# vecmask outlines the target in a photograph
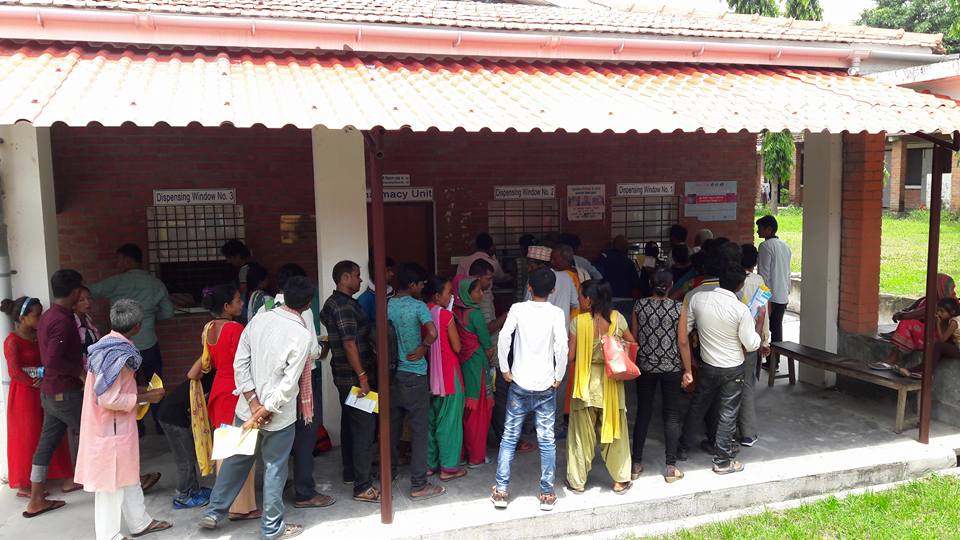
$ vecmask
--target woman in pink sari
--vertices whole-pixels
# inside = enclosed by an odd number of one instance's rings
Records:
[[[914,351],[923,350],[925,341],[925,330],[926,298],[920,298],[907,308],[899,311],[893,315],[893,320],[899,324],[891,337],[892,347],[885,362],[893,367],[896,371],[903,354],[908,354]],[[955,282],[952,277],[946,274],[940,273],[937,277],[937,302],[944,298],[956,298]]]

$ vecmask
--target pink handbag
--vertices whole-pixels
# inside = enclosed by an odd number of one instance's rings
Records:
[[[640,376],[640,371],[634,360],[638,352],[638,345],[634,342],[625,342],[614,334],[616,327],[615,321],[610,328],[610,334],[601,337],[601,343],[604,356],[606,374],[608,378],[620,381],[633,380]]]

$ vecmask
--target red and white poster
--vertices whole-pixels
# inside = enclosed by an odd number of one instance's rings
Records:
[[[737,181],[713,181],[711,182],[685,182],[684,209],[685,216],[696,218],[701,221],[735,221],[737,216]]]

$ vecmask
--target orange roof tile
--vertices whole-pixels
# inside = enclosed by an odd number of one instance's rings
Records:
[[[707,38],[731,38],[884,45],[903,47],[923,47],[935,52],[943,52],[942,34],[925,34],[878,28],[726,13],[716,14],[688,10],[626,11],[599,7],[592,9],[443,0],[102,0],[0,0],[0,5],[179,14],[394,24],[515,31],[571,32],[626,34]]]
[[[763,129],[822,132],[951,132],[960,128],[960,109],[957,102],[834,70],[697,64],[637,64],[393,58],[339,54],[313,55],[183,50],[102,49],[64,46],[24,46],[0,42],[0,125],[23,121],[46,127],[58,121],[78,127],[92,123],[113,126],[129,122],[140,126],[189,124],[310,128],[314,126],[429,130],[557,131],[670,132],[759,132]]]

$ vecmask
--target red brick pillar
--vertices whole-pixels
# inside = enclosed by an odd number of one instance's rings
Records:
[[[844,134],[842,195],[839,327],[846,332],[871,334],[876,331],[879,306],[879,284],[885,135]]]
[[[890,185],[890,192],[889,209],[893,212],[902,212],[906,209],[905,204],[905,190],[907,170],[907,144],[903,137],[898,137],[893,140],[891,156],[891,168],[889,181]]]

